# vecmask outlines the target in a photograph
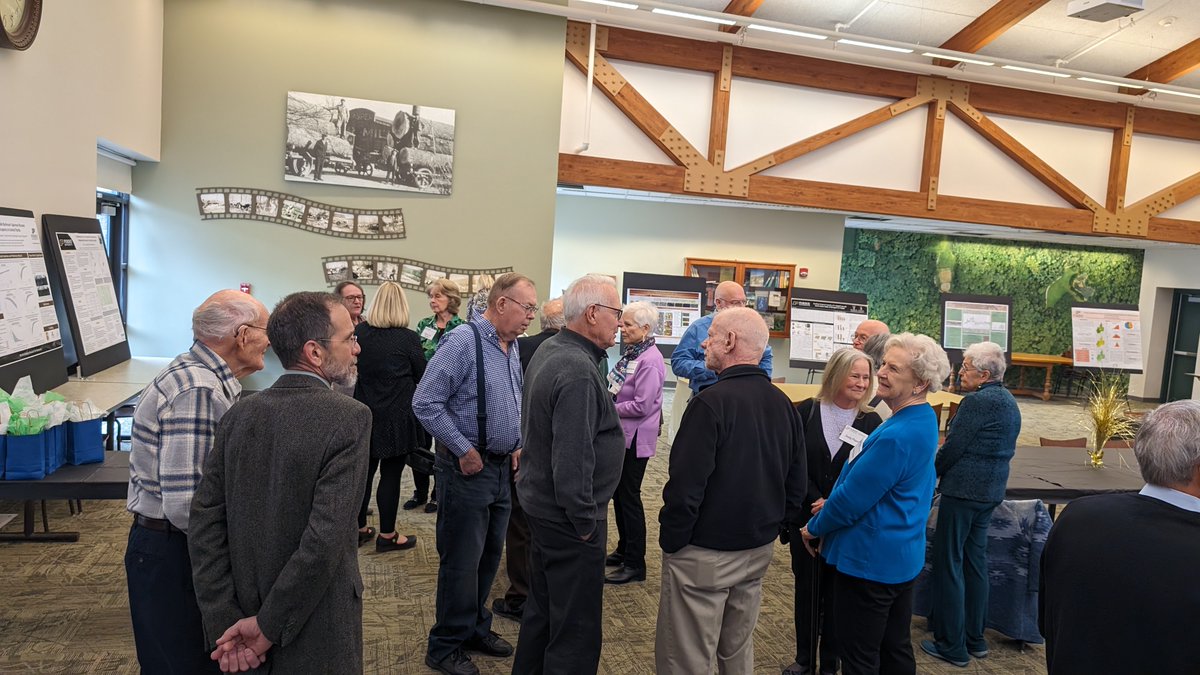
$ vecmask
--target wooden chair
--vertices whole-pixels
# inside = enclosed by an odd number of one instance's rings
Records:
[[[938,421],[938,425],[939,431],[942,427],[941,422],[941,417],[943,406],[940,402],[939,404],[930,404],[933,410]]]

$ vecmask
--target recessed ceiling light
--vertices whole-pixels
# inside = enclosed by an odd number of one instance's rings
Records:
[[[991,66],[995,65],[993,62],[950,55],[934,53],[932,52],[926,52],[921,55],[928,57],[937,58],[984,66]]]
[[[756,24],[749,24],[746,28],[798,37],[820,40],[826,40],[829,36],[800,31],[775,27],[771,26]]]
[[[1174,16],[1168,16],[1158,21],[1158,25],[1165,28],[1173,25],[1178,18]]]
[[[862,47],[882,50],[903,53],[911,53],[915,50],[906,48],[847,39],[843,38],[838,40],[838,44],[844,44]]]
[[[1060,78],[1070,78],[1071,75],[1057,72],[1041,70],[1019,66],[1007,65],[1003,65],[1002,68],[1005,69],[1034,74]]]
[[[653,13],[661,14],[681,18],[701,21],[723,25],[736,25],[735,21],[726,19],[713,17],[666,9],[656,7],[652,9]]]
[[[634,10],[638,9],[638,5],[633,3],[621,2],[614,0],[579,0],[582,2],[595,4],[618,8],[623,9]]]
[[[1090,77],[1080,76],[1075,79],[1081,81],[1105,85],[1119,87],[1138,89],[1143,89],[1144,87],[1139,85],[1116,82]]]

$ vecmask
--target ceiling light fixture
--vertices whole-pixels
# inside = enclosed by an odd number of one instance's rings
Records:
[[[1117,82],[1101,79],[1083,76],[1075,78],[1080,81],[1125,88],[1138,89],[1144,89],[1145,87],[1141,85]]]
[[[728,26],[737,24],[735,21],[726,19],[701,15],[655,7],[652,10],[653,13],[666,15],[681,18],[695,20]]]
[[[970,64],[985,66],[995,66],[994,62],[937,53],[930,52],[926,52],[921,55],[928,57],[943,59]]]
[[[579,0],[582,2],[607,6],[616,8],[632,10],[637,10],[640,5],[626,2],[621,2],[614,0]]]
[[[1001,67],[1004,69],[1039,75],[1043,75],[1051,77],[1069,79],[1072,75],[1056,72],[1010,65],[1002,65]]]
[[[838,40],[838,44],[843,44],[881,50],[903,53],[911,53],[915,50],[906,48],[847,39],[843,38]]]
[[[1151,92],[1161,93],[1190,98],[1200,99],[1200,94],[1185,92],[1174,90],[1158,88],[1150,88]]]
[[[765,25],[755,24],[749,24],[746,28],[798,37],[819,40],[826,40],[829,36],[800,31],[774,27]]]

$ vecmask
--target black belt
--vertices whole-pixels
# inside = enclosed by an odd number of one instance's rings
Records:
[[[152,530],[166,533],[173,532],[183,532],[164,519],[159,519],[147,517],[136,513],[134,519],[135,524],[141,527]]]

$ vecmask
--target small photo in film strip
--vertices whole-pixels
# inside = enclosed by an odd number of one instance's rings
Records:
[[[403,287],[423,292],[429,284],[438,278],[447,278],[457,284],[464,294],[473,293],[483,288],[490,288],[497,276],[513,271],[512,267],[477,269],[450,267],[404,258],[369,254],[326,257],[322,258],[324,278],[331,287],[342,281],[351,280],[363,285],[377,285],[387,281],[394,281]]]
[[[235,219],[267,221],[329,236],[373,240],[406,238],[403,209],[358,209],[327,204],[280,192],[258,189],[230,187],[206,187],[196,189],[198,207],[202,220]]]

